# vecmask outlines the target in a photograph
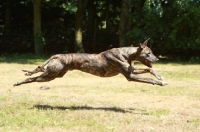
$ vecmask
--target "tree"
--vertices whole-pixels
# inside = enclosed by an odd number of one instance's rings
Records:
[[[105,8],[106,12],[105,10],[106,14],[106,29],[109,29],[110,27],[110,22],[109,19],[110,21],[110,16],[109,12],[110,12],[109,8],[110,4],[110,0],[106,0],[106,10]]]
[[[130,0],[122,0],[122,4],[120,17],[119,30],[119,45],[121,46],[125,46],[130,45],[130,40],[126,35],[127,32],[130,31],[131,26],[130,15],[130,8],[131,10]]]
[[[77,6],[77,11],[75,17],[75,51],[78,52],[84,52],[82,41],[82,23],[83,13],[86,7],[88,0],[78,0],[77,3],[78,1]]]
[[[85,43],[84,46],[85,47],[87,48],[83,48],[87,51],[85,52],[91,52],[91,51],[95,52],[95,39],[94,41],[95,37],[94,39],[95,35],[94,36],[95,32],[94,34],[95,27],[95,23],[96,19],[95,21],[96,11],[96,7],[95,7],[96,5],[94,4],[95,0],[88,0],[88,2],[87,8],[88,14],[87,27],[86,38],[87,40],[92,41],[93,39],[93,43],[91,43],[87,41],[86,45]]]
[[[200,1],[188,0],[181,1],[177,0],[172,1],[170,0],[159,0],[155,1],[145,1],[143,5],[143,11],[140,15],[142,14],[144,16],[143,21],[136,23],[141,23],[135,26],[132,33],[135,39],[138,39],[142,37],[151,37],[151,44],[154,44],[153,48],[160,52],[158,53],[167,54],[175,54],[181,56],[185,54],[195,55],[195,56],[199,54],[199,49],[200,37],[196,34],[200,34],[200,30],[199,26],[195,26],[200,24]]]
[[[11,15],[12,9],[11,11],[12,7],[12,0],[6,0],[6,13],[5,20],[4,31],[4,35],[8,35],[7,34],[9,31],[9,29],[11,21]]]
[[[34,24],[33,22],[34,28],[34,40],[35,54],[42,54],[43,52],[43,41],[41,31],[41,6],[42,0],[35,0],[33,3],[34,19]]]

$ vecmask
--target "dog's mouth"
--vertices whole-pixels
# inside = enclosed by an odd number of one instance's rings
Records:
[[[152,66],[151,61],[147,60],[145,60],[146,63],[148,67],[152,68]]]

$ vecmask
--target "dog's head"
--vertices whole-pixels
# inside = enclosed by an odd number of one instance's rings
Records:
[[[147,39],[144,43],[141,44],[140,42],[140,45],[137,50],[136,60],[147,66],[151,68],[152,66],[152,64],[150,63],[155,62],[159,60],[153,53],[152,50],[148,47],[147,46],[148,40],[151,38]]]

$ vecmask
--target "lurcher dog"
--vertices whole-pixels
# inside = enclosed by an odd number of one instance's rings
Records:
[[[40,76],[29,78],[21,82],[14,83],[14,86],[17,86],[23,84],[35,82],[45,82],[50,81],[56,78],[63,77],[68,70],[78,70],[102,77],[109,77],[117,75],[120,73],[125,76],[128,81],[132,81],[159,85],[164,86],[168,84],[167,82],[163,82],[154,80],[149,78],[144,78],[137,75],[139,74],[146,73],[150,73],[155,76],[159,80],[163,80],[162,76],[155,72],[152,68],[152,62],[158,61],[158,57],[154,56],[151,50],[147,45],[148,39],[143,43],[138,46],[140,47],[129,47],[115,48],[102,52],[98,54],[74,53],[68,54],[61,54],[55,55],[51,57],[41,66],[39,66],[35,69],[33,71],[23,70],[27,76],[32,76],[30,75],[40,72],[44,72]],[[134,61],[138,61],[145,65],[150,68],[143,69],[134,67]],[[48,66],[45,68],[46,64]]]

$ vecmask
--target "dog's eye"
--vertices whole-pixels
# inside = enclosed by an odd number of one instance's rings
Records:
[[[151,53],[150,53],[145,54],[149,57]]]

